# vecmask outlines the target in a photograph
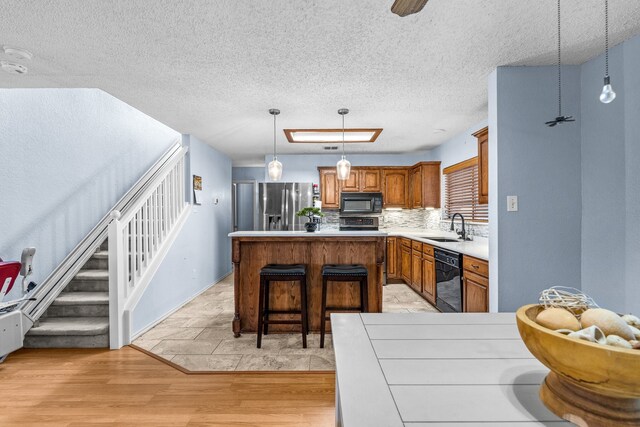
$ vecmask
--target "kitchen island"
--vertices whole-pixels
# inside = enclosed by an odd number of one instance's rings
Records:
[[[324,264],[362,264],[368,269],[368,307],[370,312],[382,312],[383,265],[385,258],[385,243],[386,233],[377,231],[321,231],[312,233],[292,231],[241,231],[228,234],[232,239],[232,259],[234,267],[234,317],[232,325],[234,334],[237,338],[242,332],[253,333],[257,332],[260,269],[267,264],[305,264],[307,268],[307,286],[309,326],[311,331],[319,331],[321,323],[321,300],[322,282],[321,269]],[[272,310],[285,310],[300,307],[300,297],[297,285],[293,282],[280,282],[275,284],[271,291],[270,300]],[[359,300],[359,286],[355,283],[332,283],[329,288],[328,305],[339,307],[358,305]],[[299,332],[299,325],[274,324],[269,330],[275,332]],[[296,315],[281,315],[283,319],[294,319]]]

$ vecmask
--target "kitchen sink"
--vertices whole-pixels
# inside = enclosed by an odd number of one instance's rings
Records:
[[[445,238],[429,237],[425,237],[425,239],[426,239],[439,242],[461,242],[461,240],[455,239]]]

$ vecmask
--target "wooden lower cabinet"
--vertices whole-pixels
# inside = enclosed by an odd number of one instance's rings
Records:
[[[487,261],[481,260],[471,257],[465,256],[463,263],[463,312],[489,312],[489,266]]]
[[[398,260],[397,237],[387,237],[386,250],[387,248],[386,257],[386,267],[387,279],[395,279],[399,278],[398,269]]]
[[[435,270],[435,261],[433,257],[423,252],[422,265],[422,294],[427,301],[434,305],[435,305],[436,301],[436,293]]]
[[[412,274],[412,251],[410,245],[404,245],[403,242],[404,239],[401,240],[400,257],[400,276],[407,284],[411,284]]]
[[[418,293],[422,293],[422,250],[412,249],[412,265],[410,286]]]

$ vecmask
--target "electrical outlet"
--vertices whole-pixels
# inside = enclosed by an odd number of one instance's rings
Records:
[[[507,196],[507,211],[510,212],[514,212],[518,211],[518,196]]]

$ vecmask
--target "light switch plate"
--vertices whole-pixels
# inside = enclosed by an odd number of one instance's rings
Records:
[[[518,211],[518,196],[507,196],[507,211],[511,212],[515,212]]]

